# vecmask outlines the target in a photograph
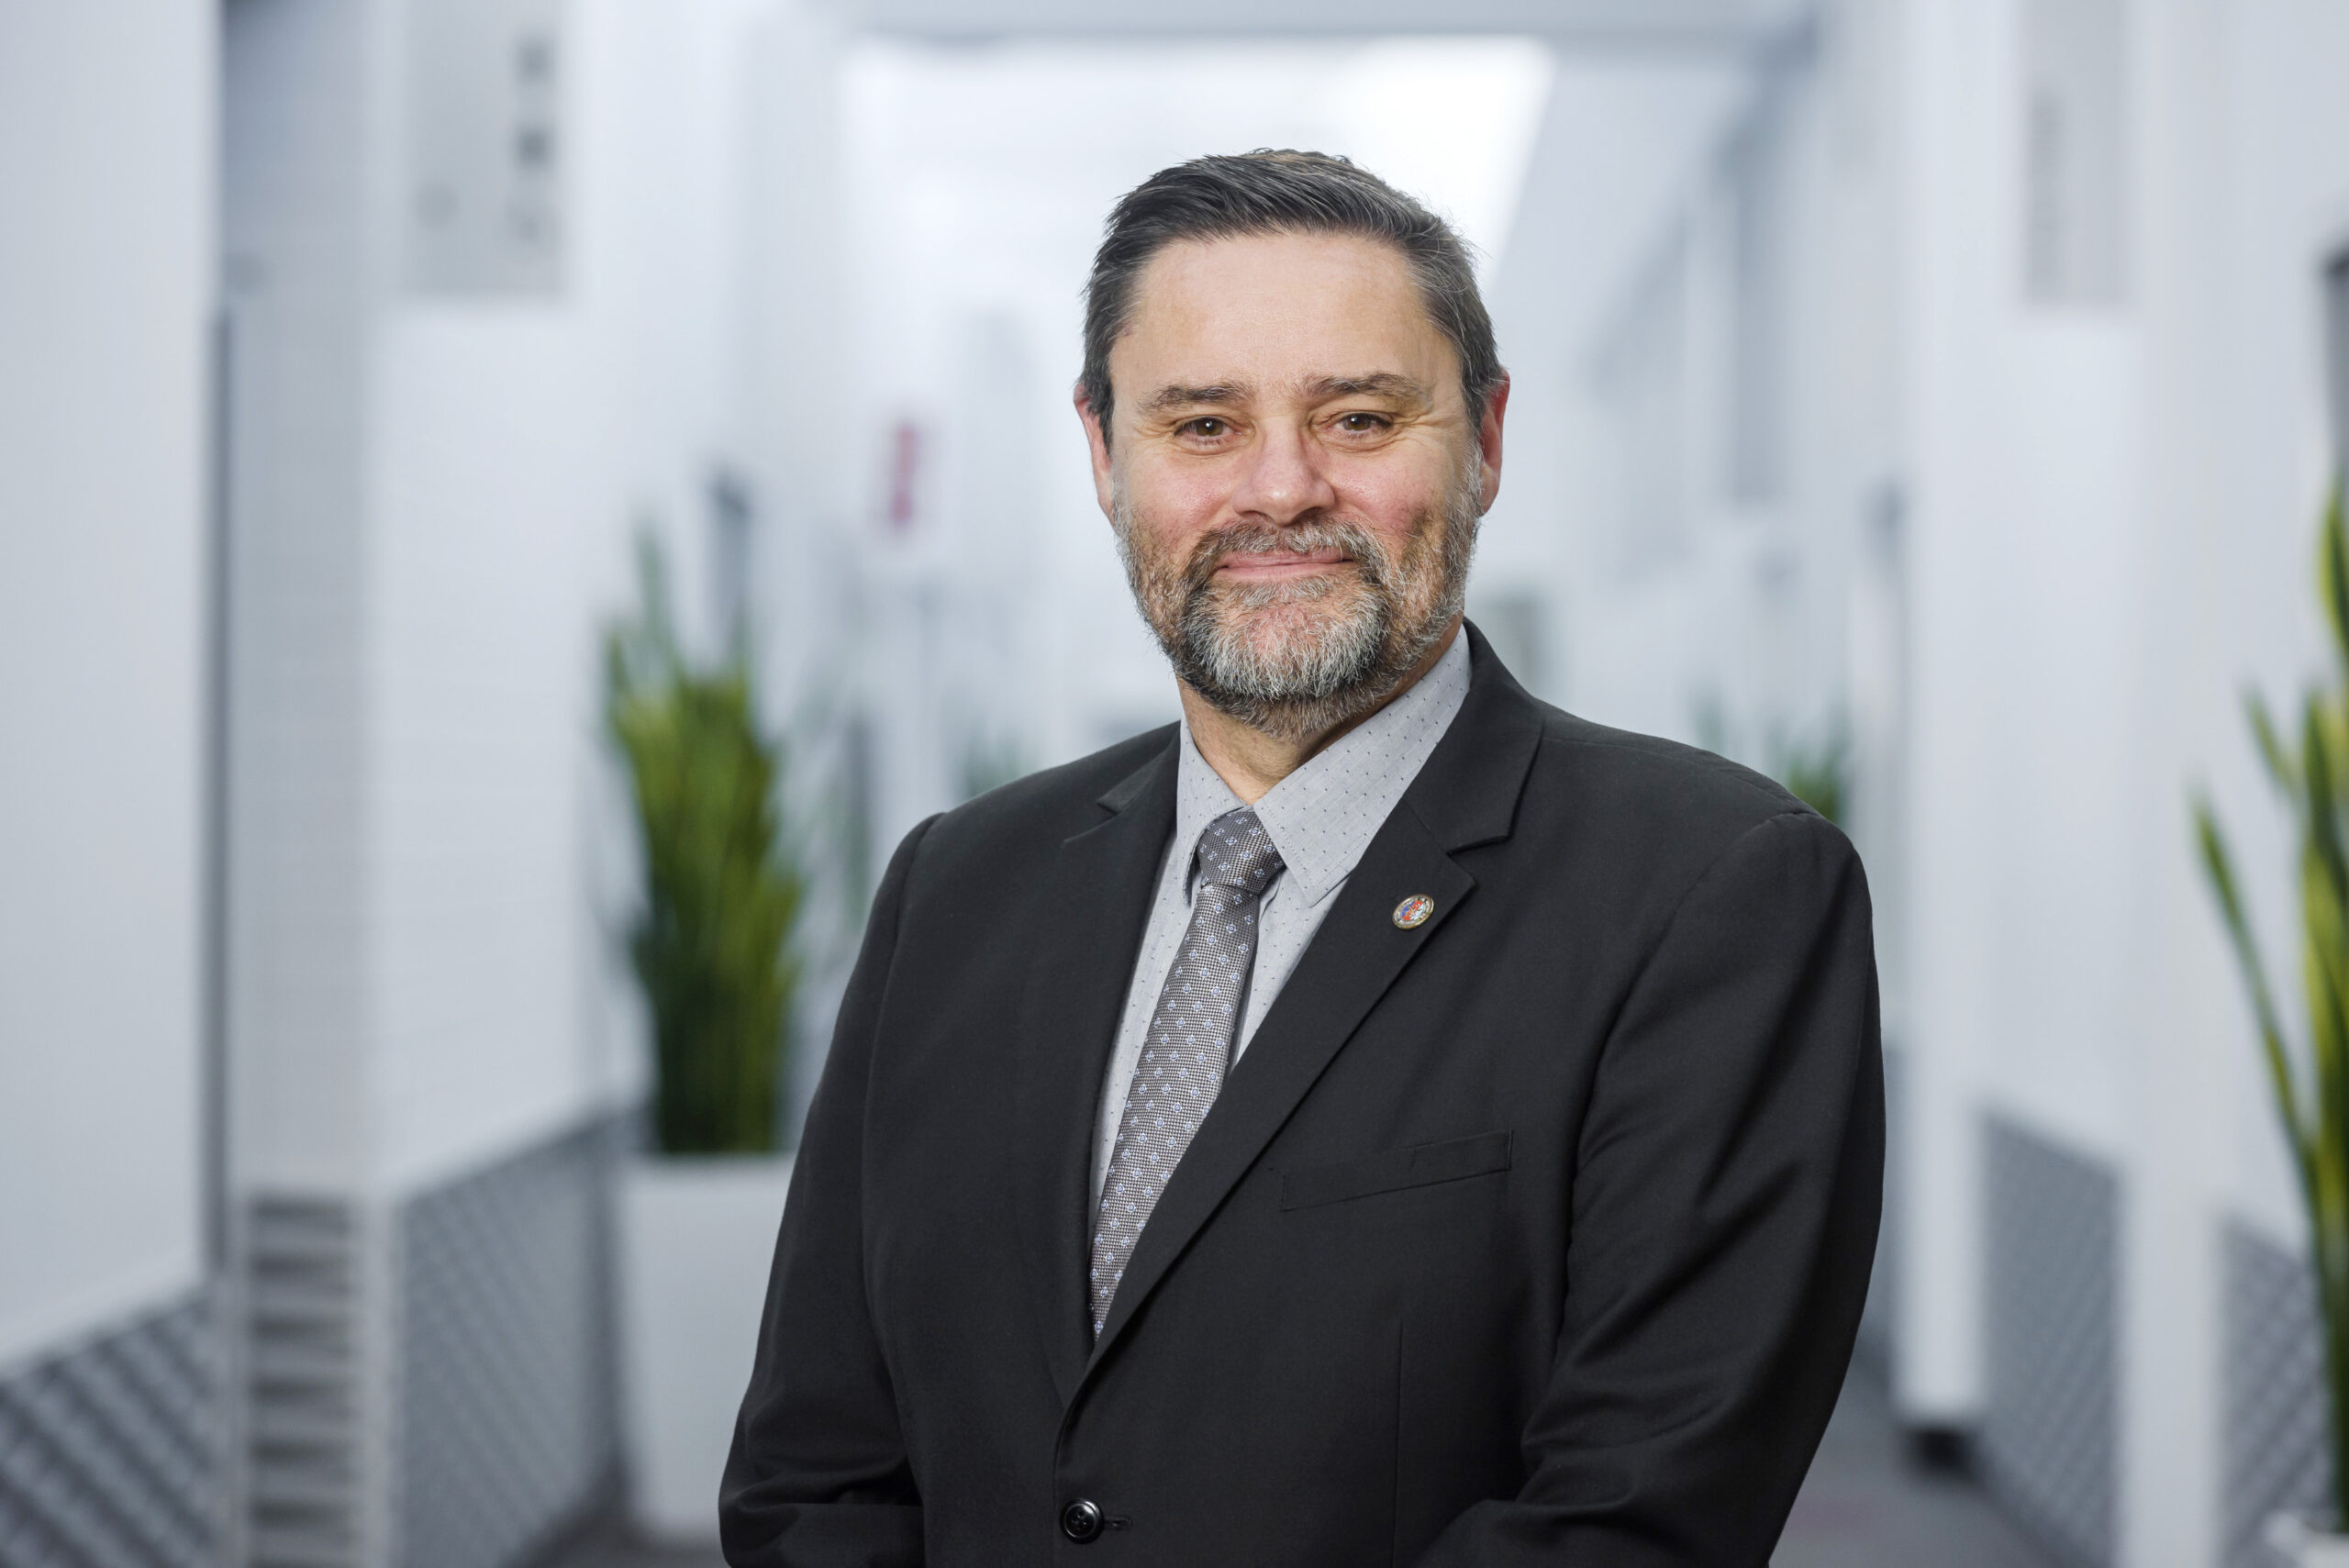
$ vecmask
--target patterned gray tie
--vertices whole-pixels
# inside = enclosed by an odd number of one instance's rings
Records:
[[[1103,1189],[1092,1248],[1089,1296],[1094,1332],[1099,1334],[1139,1236],[1221,1085],[1258,944],[1257,915],[1264,891],[1284,863],[1252,808],[1241,807],[1217,818],[1204,829],[1197,850],[1198,884],[1188,927],[1158,1000],[1128,1095]]]

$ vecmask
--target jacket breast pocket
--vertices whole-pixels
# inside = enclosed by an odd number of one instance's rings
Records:
[[[1280,1207],[1286,1211],[1442,1183],[1453,1182],[1508,1170],[1511,1163],[1510,1133],[1499,1130],[1447,1140],[1386,1151],[1369,1156],[1335,1163],[1291,1169],[1283,1173]]]

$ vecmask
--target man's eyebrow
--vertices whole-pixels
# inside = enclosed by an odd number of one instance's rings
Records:
[[[1402,400],[1428,401],[1430,396],[1427,387],[1414,378],[1396,373],[1372,373],[1355,376],[1324,376],[1307,383],[1304,391],[1317,399],[1350,396],[1384,396]]]
[[[1187,386],[1170,384],[1162,387],[1141,405],[1145,410],[1156,412],[1194,406],[1227,406],[1243,401],[1250,395],[1250,390],[1242,384],[1218,384],[1205,386]]]

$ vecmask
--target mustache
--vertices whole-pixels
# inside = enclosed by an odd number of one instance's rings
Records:
[[[1287,553],[1303,554],[1332,549],[1344,554],[1370,587],[1384,584],[1392,569],[1381,542],[1364,527],[1337,519],[1282,525],[1244,523],[1206,533],[1194,544],[1183,573],[1184,587],[1193,592],[1204,589],[1225,561],[1234,556]]]

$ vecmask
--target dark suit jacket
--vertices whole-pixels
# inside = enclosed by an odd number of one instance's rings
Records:
[[[738,1568],[1074,1563],[1087,1568],[1361,1568],[1367,1564],[1765,1565],[1845,1374],[1876,1238],[1883,1133],[1876,992],[1865,878],[1844,837],[1771,783],[1709,754],[1595,726],[1533,701],[1475,638],[1472,688],[1453,725],[1366,852],[1221,1090],[1140,1240],[1098,1343],[1088,1337],[1085,1291],[1096,1108],[1174,809],[1174,732],[1163,729],[994,792],[914,830],[886,871],[806,1131],[721,1503],[727,1557]],[[1061,1523],[1074,1502],[1097,1504],[1106,1526],[1082,1544]],[[1412,894],[1435,901],[1425,925],[1401,930],[1390,914]]]

